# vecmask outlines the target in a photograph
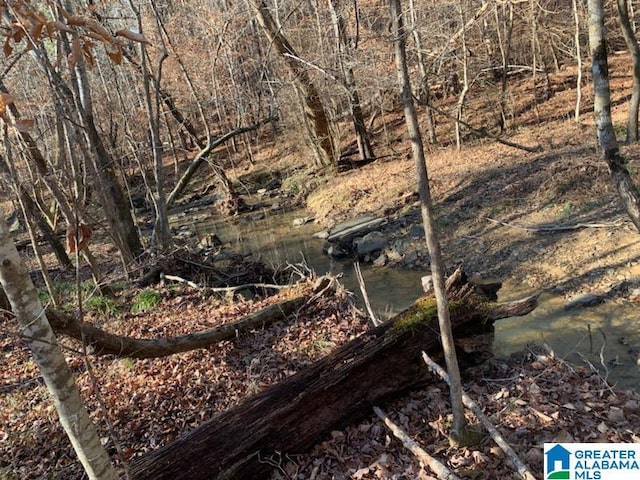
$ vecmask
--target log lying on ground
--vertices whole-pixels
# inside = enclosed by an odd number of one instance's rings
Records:
[[[264,460],[276,452],[296,453],[308,450],[330,431],[370,415],[372,407],[399,396],[414,388],[424,385],[431,378],[421,359],[421,351],[425,349],[431,355],[441,354],[435,300],[430,297],[422,297],[414,305],[389,321],[357,338],[289,378],[216,417],[172,443],[137,459],[131,466],[131,475],[135,480],[186,479],[250,479],[265,478],[270,467]],[[478,332],[484,333],[492,329],[494,320],[529,313],[537,304],[537,296],[506,304],[495,304],[496,296],[491,291],[469,283],[463,272],[459,269],[447,282],[454,335],[474,336]]]
[[[296,296],[268,306],[260,311],[247,315],[235,321],[212,328],[186,335],[167,338],[144,339],[115,335],[86,322],[82,322],[74,316],[52,309],[47,309],[46,314],[50,324],[56,334],[62,334],[84,342],[92,354],[99,355],[111,354],[123,357],[138,358],[156,358],[206,347],[226,339],[232,338],[239,333],[262,327],[283,319],[292,314],[303,306],[310,299],[305,294]],[[312,291],[316,296],[335,291],[335,281],[328,277],[321,277],[316,282]]]

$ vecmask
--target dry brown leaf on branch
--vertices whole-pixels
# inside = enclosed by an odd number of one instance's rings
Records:
[[[64,23],[58,20],[56,20],[47,23],[46,26],[49,36],[53,36],[57,30],[58,31],[69,33],[74,33],[74,30]]]
[[[115,35],[126,38],[132,41],[143,43],[148,45],[152,45],[150,41],[145,38],[142,34],[126,29],[122,29],[115,32]]]
[[[21,119],[14,122],[13,125],[19,133],[26,133],[30,132],[33,128],[35,124],[35,120],[33,119]]]
[[[4,114],[8,105],[13,103],[14,101],[14,97],[8,93],[2,92],[0,92],[0,115]]]

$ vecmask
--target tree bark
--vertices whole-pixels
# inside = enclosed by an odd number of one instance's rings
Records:
[[[192,162],[176,184],[174,188],[168,196],[166,201],[167,207],[171,206],[188,185],[193,176],[205,161],[212,150],[228,141],[230,139],[238,135],[257,129],[266,124],[278,120],[277,116],[272,115],[255,124],[250,126],[237,128],[215,139],[210,139],[205,147],[196,156]],[[230,182],[220,167],[214,166],[216,171],[216,175],[220,178],[227,193],[232,194],[233,190]]]
[[[633,69],[633,79],[632,94],[629,105],[629,114],[627,126],[627,134],[626,138],[627,142],[632,143],[638,142],[639,138],[638,133],[638,117],[640,106],[640,46],[636,38],[630,21],[627,0],[617,0],[618,13],[624,37],[632,57]]]
[[[423,297],[411,307],[389,321],[357,338],[289,378],[216,417],[172,443],[134,461],[131,467],[132,478],[137,480],[186,479],[249,479],[268,478],[269,465],[263,460],[275,452],[298,453],[309,449],[331,431],[370,415],[372,407],[426,384],[431,378],[421,359],[421,349],[442,355],[437,334],[436,306],[433,298]],[[447,282],[455,327],[461,335],[490,330],[494,320],[508,316],[522,315],[535,308],[536,298],[532,297],[516,304],[495,304],[496,296],[471,284],[459,269]]]
[[[251,0],[251,5],[256,14],[257,19],[271,43],[285,61],[295,80],[296,87],[300,93],[305,106],[305,115],[311,127],[313,137],[312,142],[316,148],[319,155],[321,166],[329,166],[335,164],[336,154],[328,120],[319,92],[302,64],[298,61],[299,57],[272,17],[264,0]]]
[[[90,479],[114,480],[118,478],[106,451],[100,442],[100,438],[83,404],[71,371],[66,363],[37,295],[37,292],[9,234],[8,228],[4,222],[0,222],[0,282],[11,304],[12,310],[21,324],[23,337],[30,347],[35,361],[38,366],[59,414],[60,421],[72,444],[86,472]]]
[[[610,87],[608,69],[607,47],[605,35],[603,0],[588,0],[589,24],[589,41],[592,58],[592,68],[594,88],[594,111],[597,134],[603,157],[609,168],[612,179],[622,203],[635,227],[640,231],[640,193],[631,178],[619,149],[612,122],[611,110]]]
[[[375,158],[375,154],[370,139],[370,135],[366,127],[361,105],[359,93],[357,87],[353,70],[349,63],[351,61],[349,57],[352,52],[348,40],[345,22],[341,12],[339,9],[338,0],[330,0],[328,3],[337,40],[337,56],[343,72],[344,82],[345,87],[348,93],[349,102],[357,145],[361,159],[365,161]]]
[[[435,226],[434,215],[423,143],[411,88],[406,51],[406,31],[403,24],[400,0],[390,0],[395,52],[397,75],[407,128],[411,143],[412,152],[418,176],[418,191],[420,198],[422,219],[430,260],[440,330],[448,373],[451,377],[450,394],[453,417],[453,423],[450,436],[457,442],[465,443],[467,432],[462,395],[460,373],[454,345],[448,301],[445,291],[444,267],[441,253],[441,249]],[[468,87],[465,59],[465,92]],[[463,33],[462,44],[466,59],[466,47]]]
[[[92,354],[99,355],[111,354],[121,357],[127,357],[140,359],[161,357],[206,347],[226,339],[233,338],[236,334],[267,325],[284,318],[299,309],[308,298],[304,296],[299,296],[267,307],[257,312],[246,316],[234,322],[225,324],[199,332],[176,337],[156,339],[140,339],[115,335],[99,328],[89,323],[83,322],[71,315],[52,309],[47,309],[47,316],[55,334],[62,334],[85,342]]]

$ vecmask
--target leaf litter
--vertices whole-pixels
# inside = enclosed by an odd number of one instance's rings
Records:
[[[294,317],[207,348],[163,358],[139,360],[108,357],[89,357],[106,410],[125,458],[117,453],[77,344],[62,340],[67,360],[76,375],[82,395],[105,444],[119,468],[134,457],[163,446],[216,415],[299,370],[368,329],[365,315],[355,307],[350,294],[340,288],[335,296],[321,298],[304,306]],[[607,384],[593,367],[569,365],[545,351],[533,348],[517,357],[492,360],[465,372],[465,387],[533,472],[542,472],[542,443],[560,441],[595,442],[640,442],[640,396],[632,391],[619,391]],[[46,478],[83,479],[83,472],[63,431],[28,350],[21,344],[15,321],[5,314],[1,319],[0,350],[4,367],[0,373],[0,477],[10,480]],[[387,430],[373,412],[369,418],[330,433],[309,452],[282,452],[278,458],[272,458],[272,479],[427,479],[434,478]],[[516,479],[515,471],[489,438],[476,447],[450,449],[446,434],[450,423],[448,387],[436,378],[432,384],[384,407],[392,420],[403,428],[431,454],[439,458],[462,479]],[[143,315],[126,313],[112,318],[91,318],[115,333],[141,337],[180,335],[216,325],[257,310],[288,295],[284,292],[265,299],[230,301],[185,288],[160,289],[164,300],[156,309]],[[477,422],[469,412],[469,423]],[[310,285],[304,285],[303,291],[310,292]]]

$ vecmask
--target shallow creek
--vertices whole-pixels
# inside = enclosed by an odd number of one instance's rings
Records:
[[[504,319],[496,322],[495,356],[503,357],[526,349],[527,345],[545,343],[560,357],[574,363],[589,362],[621,388],[637,388],[640,383],[640,330],[638,326],[640,307],[636,304],[610,301],[600,305],[568,311],[564,310],[566,299],[558,295],[543,293],[538,307],[527,316]],[[296,227],[292,226],[295,218],[305,216],[303,212],[276,214],[272,211],[254,212],[223,220],[214,220],[205,214],[206,208],[187,217],[173,218],[173,226],[188,225],[201,238],[207,234],[214,233],[235,252],[249,254],[269,265],[297,264],[303,261],[318,274],[329,272],[342,275],[342,281],[346,288],[360,295],[351,261],[338,261],[323,254],[322,249],[324,241],[311,237],[320,228],[312,223]],[[387,318],[410,305],[422,292],[420,277],[430,273],[388,268],[378,268],[362,265],[362,272],[373,308],[381,318]],[[509,279],[501,279],[504,283],[499,293],[500,301],[514,300],[537,292],[510,283]]]

